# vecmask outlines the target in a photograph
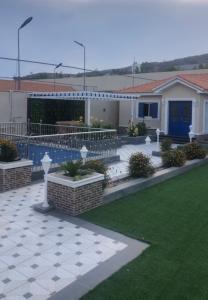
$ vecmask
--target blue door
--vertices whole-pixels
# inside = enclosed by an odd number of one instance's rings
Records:
[[[192,101],[170,101],[169,104],[169,135],[178,136],[187,136],[189,131],[189,127],[192,123]]]

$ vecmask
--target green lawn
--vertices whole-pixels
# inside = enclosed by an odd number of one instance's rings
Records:
[[[195,299],[197,300],[208,299],[208,165],[197,168],[184,175],[175,178],[145,190],[82,215],[84,219],[122,233],[136,239],[143,239],[150,242],[150,247],[139,257],[124,267],[81,299],[88,300],[125,300],[129,299],[136,300],[146,300],[150,299],[167,300],[171,299],[178,300],[188,300]]]

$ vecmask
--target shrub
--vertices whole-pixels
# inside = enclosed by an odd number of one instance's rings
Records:
[[[91,128],[98,128],[109,129],[113,129],[113,126],[112,125],[107,123],[103,123],[103,122],[101,119],[100,121],[97,120],[93,121],[93,122],[91,126]]]
[[[7,162],[11,162],[17,160],[18,156],[18,154],[17,149],[15,144],[9,141],[1,140],[0,143],[0,161]]]
[[[98,121],[94,121],[91,126],[91,128],[101,128],[101,123]]]
[[[147,128],[145,123],[144,122],[141,122],[137,123],[136,127],[138,130],[138,136],[145,136],[147,133]]]
[[[194,142],[184,145],[183,150],[185,154],[187,159],[189,160],[198,159],[202,159],[206,157],[206,150],[202,148],[202,146],[196,142]]]
[[[96,171],[94,172],[100,173],[104,175],[104,187],[106,186],[108,182],[107,169],[107,168],[103,161],[97,160],[90,160],[92,161],[87,161],[85,165],[82,166],[82,167],[83,170],[87,169],[91,171]]]
[[[144,122],[140,122],[135,125],[130,120],[128,128],[128,135],[132,137],[139,136],[145,136],[147,132],[147,128],[145,123]]]
[[[138,129],[130,120],[128,128],[128,134],[130,137],[134,137],[138,135]]]
[[[166,138],[162,140],[160,147],[162,152],[168,151],[171,150],[172,140],[168,138]]]
[[[104,129],[114,129],[113,125],[109,124],[103,124],[102,127]]]
[[[173,167],[180,167],[184,165],[186,160],[186,157],[183,151],[181,150],[176,149],[168,151],[167,151],[162,154],[162,159],[164,167],[168,167],[166,168]]]
[[[105,165],[102,161],[96,160],[90,160],[92,161],[87,161],[85,165],[82,166],[82,169],[90,169],[96,172],[103,174],[107,171],[107,169]]]
[[[147,177],[153,174],[154,173],[154,169],[150,161],[150,158],[147,156],[141,153],[134,153],[136,154],[132,154],[129,161],[129,170],[130,176],[135,177]]]
[[[66,176],[74,177],[80,175],[79,171],[82,165],[82,162],[80,161],[75,161],[77,162],[71,161],[69,161],[61,165],[61,168],[64,172]]]

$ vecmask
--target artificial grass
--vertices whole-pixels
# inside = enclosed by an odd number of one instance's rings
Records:
[[[82,215],[83,218],[89,221],[122,233],[136,239],[143,239],[150,242],[150,247],[141,255],[124,267],[82,298],[82,300],[157,300],[208,300],[208,165],[204,165],[189,172],[184,175],[179,176],[167,181],[89,212]]]

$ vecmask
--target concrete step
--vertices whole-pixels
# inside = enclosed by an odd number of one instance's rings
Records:
[[[187,137],[176,136],[166,135],[161,135],[160,137],[160,141],[161,141],[166,138],[170,138],[174,144],[182,144],[189,143],[189,138]]]

